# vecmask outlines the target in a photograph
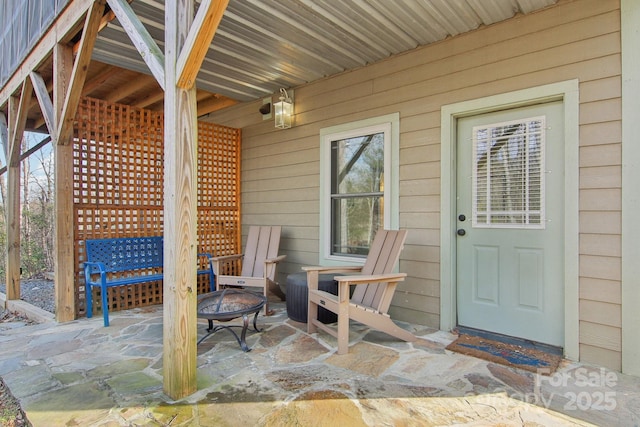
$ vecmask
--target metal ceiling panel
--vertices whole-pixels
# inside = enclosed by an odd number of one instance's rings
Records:
[[[528,13],[554,4],[556,0],[281,0],[230,0],[197,79],[197,86],[201,89],[220,94],[239,101],[253,100],[277,92],[280,87],[293,87],[321,78],[376,62],[393,55],[510,18],[519,13]],[[149,73],[144,63],[116,19],[100,32],[94,51],[94,59],[124,68]],[[130,5],[162,50],[164,33],[164,0],[135,0]]]

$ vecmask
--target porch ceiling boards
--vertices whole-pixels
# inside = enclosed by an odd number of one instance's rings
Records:
[[[279,0],[230,0],[197,79],[197,88],[239,102],[248,101],[271,95],[281,88],[293,87],[351,69],[361,67],[400,53],[521,14],[529,13],[554,4],[556,0]],[[95,60],[145,74],[149,71],[117,19],[110,22],[98,35],[93,54]],[[163,49],[164,25],[164,0],[133,0],[131,6],[162,50]]]
[[[280,88],[290,88],[373,63],[403,52],[522,14],[534,12],[562,0],[275,0],[230,0],[197,78],[198,117],[237,103],[255,100],[277,93]],[[164,93],[114,14],[107,14],[95,44],[82,95],[158,111],[163,109]],[[131,7],[159,47],[164,51],[164,0],[131,0]],[[34,99],[28,109],[26,129],[47,132],[39,105]],[[53,87],[52,57],[48,57],[35,70],[42,76],[50,93]],[[3,104],[0,111],[7,113],[7,105]]]

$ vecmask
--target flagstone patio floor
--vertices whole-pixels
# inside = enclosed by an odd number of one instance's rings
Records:
[[[197,392],[176,402],[163,393],[162,360],[162,306],[111,313],[111,326],[103,328],[101,316],[57,324],[41,312],[37,325],[0,324],[0,375],[22,406],[33,426],[442,426],[447,425],[640,426],[640,378],[565,360],[556,374],[544,375],[527,372],[444,350],[456,338],[453,334],[399,322],[420,338],[408,344],[355,323],[351,325],[350,350],[346,355],[335,355],[335,340],[324,332],[308,336],[305,324],[288,320],[284,303],[273,302],[274,316],[257,318],[261,333],[248,332],[247,344],[253,349],[245,354],[229,331],[219,331],[198,345]],[[199,338],[205,335],[206,320],[198,323]]]

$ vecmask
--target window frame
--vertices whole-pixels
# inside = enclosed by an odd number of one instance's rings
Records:
[[[399,130],[399,112],[386,115],[347,123],[320,129],[320,188],[319,203],[320,207],[319,238],[319,261],[321,265],[363,264],[366,259],[361,256],[331,255],[331,238],[332,232],[331,213],[331,142],[336,140],[355,137],[375,133],[384,133],[384,168],[385,184],[383,193],[384,201],[384,229],[397,230],[399,225],[399,147],[400,143]]]

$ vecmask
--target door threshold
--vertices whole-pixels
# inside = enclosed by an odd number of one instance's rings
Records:
[[[541,343],[522,338],[510,336],[463,326],[456,326],[455,331],[459,334],[464,334],[472,336],[475,336],[508,344],[515,345],[544,352],[548,354],[563,356],[563,347],[555,346],[549,344]]]

